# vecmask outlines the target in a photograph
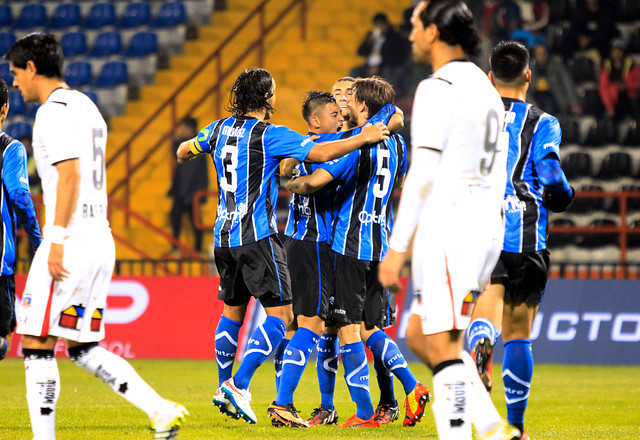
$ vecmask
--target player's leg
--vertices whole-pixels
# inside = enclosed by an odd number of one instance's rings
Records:
[[[281,342],[278,346],[274,353],[274,362],[275,380],[276,390],[278,389],[282,375],[283,362],[285,354],[285,350],[287,347],[291,339],[294,335],[297,329],[297,323],[294,318],[291,325],[287,329],[284,337]]]
[[[524,434],[524,416],[528,402],[534,365],[534,361],[530,336],[530,331],[538,306],[524,303],[514,304],[506,300],[504,308],[504,320],[503,329],[504,351],[502,376],[505,390],[505,398],[507,406],[507,420],[519,429]]]
[[[490,285],[480,294],[475,303],[472,314],[472,320],[466,331],[467,335],[468,349],[476,365],[476,367],[486,389],[490,392],[492,388],[492,360],[493,348],[499,336],[499,330],[501,326],[504,294],[504,280],[501,278],[493,278]]]
[[[15,283],[13,275],[0,277],[0,361],[4,358],[10,349],[13,333],[16,326],[15,303]]]
[[[223,382],[231,378],[233,366],[237,351],[239,331],[243,323],[246,312],[247,304],[242,304],[237,306],[224,304],[223,312],[216,328],[215,335],[215,344],[216,358],[218,373],[218,386],[221,386]]]
[[[310,426],[337,423],[338,416],[334,406],[334,393],[339,361],[338,355],[339,351],[337,329],[334,325],[330,327],[325,327],[325,331],[318,342],[316,368],[321,398],[321,403],[319,407],[314,410],[307,422]]]

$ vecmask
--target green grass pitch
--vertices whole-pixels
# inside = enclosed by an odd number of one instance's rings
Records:
[[[527,412],[527,430],[533,440],[552,439],[588,440],[603,439],[640,439],[640,367],[602,367],[537,365],[534,374],[532,391]],[[402,428],[401,421],[376,429],[338,429],[332,426],[306,430],[271,427],[265,410],[275,395],[273,364],[269,360],[257,372],[249,389],[253,394],[252,406],[259,419],[257,425],[249,425],[244,422],[225,418],[210,402],[218,382],[215,361],[135,360],[131,362],[146,381],[164,397],[184,404],[191,413],[180,432],[179,439],[360,439],[364,437],[375,439],[437,439],[432,412],[428,408],[423,421],[413,428]],[[59,361],[62,389],[57,408],[57,440],[76,440],[151,439],[147,417],[96,379],[86,374],[65,358]],[[8,359],[0,362],[0,440],[31,439],[25,392],[23,363],[20,359]],[[320,401],[313,365],[309,365],[295,395],[295,404],[305,419]],[[341,422],[355,413],[355,406],[350,400],[343,378],[338,376],[335,400]],[[497,379],[492,397],[501,414],[506,414],[501,380]],[[412,368],[418,379],[431,386],[431,374],[425,366],[413,363]],[[374,406],[378,398],[374,372],[372,367],[371,384]],[[399,402],[404,400],[402,387],[396,379],[396,392]],[[500,365],[495,365],[494,372],[500,372]]]

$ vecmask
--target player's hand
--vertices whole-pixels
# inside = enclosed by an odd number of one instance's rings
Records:
[[[390,134],[389,130],[387,126],[380,122],[375,124],[367,124],[363,126],[362,133],[364,137],[367,144],[379,142],[379,141],[388,139]]]
[[[64,251],[64,247],[62,244],[52,243],[49,254],[48,263],[49,272],[52,277],[55,281],[60,281],[69,277],[69,273],[63,266]]]
[[[394,292],[397,292],[401,290],[402,286],[399,278],[400,272],[405,260],[405,253],[397,252],[390,248],[389,248],[386,257],[378,266],[378,277],[381,284],[385,287]]]

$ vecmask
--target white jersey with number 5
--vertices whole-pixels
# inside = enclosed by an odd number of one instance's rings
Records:
[[[480,292],[488,279],[500,253],[504,232],[501,211],[507,176],[506,172],[507,144],[503,132],[504,108],[500,97],[483,71],[470,62],[454,61],[443,66],[431,77],[421,82],[417,90],[412,117],[412,148],[428,148],[440,153],[440,161],[433,179],[433,185],[419,214],[419,221],[414,241],[412,266],[416,298],[412,306],[412,313],[421,316],[423,332],[429,334],[464,328],[468,325],[474,299],[472,292]]]
[[[107,136],[107,126],[96,105],[85,95],[77,90],[61,89],[54,90],[43,105],[38,109],[34,124],[32,145],[38,173],[42,181],[44,203],[46,208],[45,235],[47,225],[52,225],[55,216],[58,176],[55,164],[70,159],[79,159],[81,178],[77,205],[67,229],[67,236],[75,236],[96,231],[108,229],[105,163],[105,151]]]

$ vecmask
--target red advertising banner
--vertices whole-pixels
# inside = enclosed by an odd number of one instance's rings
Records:
[[[224,304],[217,299],[219,277],[210,277],[114,277],[111,282],[106,310],[104,316],[106,336],[101,345],[113,352],[126,358],[185,359],[215,359],[214,342],[215,332]],[[255,313],[257,318],[259,307],[249,307],[239,338],[241,351]],[[16,334],[9,355],[14,357],[21,353],[20,336]],[[21,297],[26,280],[26,276],[16,276],[16,295]],[[400,322],[404,297],[404,289],[397,297],[397,322]],[[66,350],[59,340],[56,350],[56,356],[66,356]],[[397,325],[386,330],[390,336],[395,337]]]

